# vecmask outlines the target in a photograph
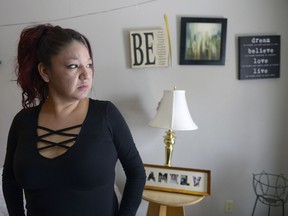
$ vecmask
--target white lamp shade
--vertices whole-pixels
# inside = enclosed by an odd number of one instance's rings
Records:
[[[187,104],[184,90],[164,90],[164,93],[160,103],[158,109],[157,113],[155,117],[149,124],[150,126],[155,127],[166,129],[177,130],[194,130],[198,128],[196,124],[193,121],[189,112],[189,110]]]

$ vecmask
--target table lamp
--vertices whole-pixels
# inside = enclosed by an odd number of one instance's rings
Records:
[[[184,90],[178,90],[177,91],[175,87],[174,90],[165,90],[162,98],[157,109],[157,113],[153,120],[150,121],[149,126],[166,129],[166,136],[164,136],[164,141],[166,152],[166,160],[165,165],[170,167],[172,158],[173,148],[174,143],[175,145],[175,140],[174,131],[196,130],[198,127],[193,121],[189,112],[187,104]]]

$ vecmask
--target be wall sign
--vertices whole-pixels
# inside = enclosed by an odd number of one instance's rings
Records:
[[[169,53],[168,40],[165,31],[161,29],[152,30],[132,31],[130,33],[131,60],[131,64],[132,68],[158,67],[167,67],[169,63]]]
[[[239,52],[239,79],[251,79],[274,78],[280,78],[280,35],[269,35],[267,36],[247,36],[238,38]]]

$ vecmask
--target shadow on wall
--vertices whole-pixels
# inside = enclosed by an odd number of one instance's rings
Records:
[[[137,97],[136,95],[132,97],[120,98],[119,97],[111,99],[112,101],[120,111],[125,119],[130,128],[131,131],[137,131],[142,128],[143,130],[143,127],[147,127],[148,123],[151,119],[148,116],[148,115],[143,108],[140,101],[138,95]],[[130,126],[133,125],[133,127]]]

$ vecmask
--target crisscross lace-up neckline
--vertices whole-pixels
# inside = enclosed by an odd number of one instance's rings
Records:
[[[75,143],[79,134],[82,124],[78,124],[78,125],[73,126],[57,130],[53,130],[49,128],[42,126],[37,125],[38,135],[37,144],[37,148],[39,152],[42,156],[50,158],[54,158],[63,154],[72,147]],[[45,150],[50,152],[51,155],[49,156],[45,155]]]

